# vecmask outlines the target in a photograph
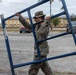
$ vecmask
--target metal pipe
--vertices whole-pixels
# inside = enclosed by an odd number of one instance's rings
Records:
[[[6,33],[6,30],[4,18],[5,17],[1,16],[1,19],[3,31],[5,42],[7,50],[9,61],[12,74],[13,75],[15,75],[15,72],[13,66],[13,62],[11,53],[9,41],[8,37]]]
[[[54,18],[65,14],[65,11],[62,12],[53,16],[51,16],[51,20],[52,19]]]
[[[41,57],[39,47],[37,42],[36,35],[33,23],[31,15],[30,10],[28,10],[28,14],[30,21],[33,33],[36,46],[38,54],[39,59]]]
[[[51,16],[51,20],[52,19],[54,18],[65,14],[65,11],[62,12],[53,16]],[[36,25],[44,21],[44,20],[37,23],[36,23],[32,25]]]
[[[40,41],[38,41],[38,43],[48,40],[56,38],[62,36],[69,34],[69,32],[64,32],[66,33],[62,33],[51,37]]]
[[[49,1],[51,0],[44,0],[31,6],[19,12],[20,14],[25,12],[36,7]],[[13,15],[4,19],[4,21],[5,21],[15,16],[15,14],[13,14]]]
[[[72,53],[63,54],[58,56],[50,57],[52,58],[46,58],[45,60],[45,58],[41,60],[34,61],[21,64],[14,65],[14,68],[16,68],[29,65],[32,64],[34,64],[47,61],[50,60],[52,60],[65,57],[76,55],[76,52],[72,52]]]
[[[75,35],[71,22],[68,11],[66,5],[65,0],[61,0],[63,5],[63,7],[65,10],[66,16],[70,26],[72,33],[72,35],[76,46],[76,39]]]

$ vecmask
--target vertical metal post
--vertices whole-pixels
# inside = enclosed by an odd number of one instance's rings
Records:
[[[2,14],[1,18],[3,31],[5,41],[7,50],[9,61],[12,74],[13,75],[15,75],[15,70],[14,72],[13,64],[12,57],[10,49],[9,40],[6,32],[6,28],[4,18]]]
[[[26,11],[28,12],[28,17],[29,15],[30,22],[32,29],[33,33],[36,46],[38,54],[39,59],[41,57],[40,52],[38,45],[38,43],[36,37],[35,30],[32,19],[31,15],[30,10]]]
[[[76,46],[76,39],[75,35],[71,22],[69,15],[67,8],[65,1],[66,0],[61,0],[63,5],[63,7],[65,11],[68,22],[72,31],[72,33],[74,40]]]

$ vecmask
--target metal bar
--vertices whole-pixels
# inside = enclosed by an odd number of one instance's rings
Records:
[[[65,14],[65,11],[62,12],[53,16],[51,16],[51,20],[52,19],[54,18]],[[44,21],[44,20],[37,23],[36,23],[32,25],[36,25]]]
[[[39,43],[47,40],[56,38],[62,36],[69,34],[68,32],[64,32],[66,33],[59,34],[46,39],[39,41],[37,42]]]
[[[67,19],[69,23],[69,24],[72,31],[72,35],[76,46],[76,39],[75,35],[71,22],[68,11],[66,5],[65,0],[61,0],[66,14]]]
[[[51,20],[52,19],[54,18],[65,14],[65,11],[62,12],[53,16],[51,16]]]
[[[58,56],[55,56],[50,58],[46,58],[47,59],[37,60],[37,61],[27,62],[27,63],[23,63],[23,64],[17,64],[17,65],[13,65],[12,56],[11,56],[10,45],[9,45],[9,40],[8,40],[8,37],[6,33],[5,22],[7,20],[15,16],[15,15],[13,15],[5,19],[3,18],[1,19],[2,20],[2,26],[4,31],[4,38],[5,38],[6,46],[7,47],[7,52],[8,52],[9,62],[10,62],[11,70],[12,71],[12,75],[15,75],[14,68],[22,67],[22,66],[30,65],[30,64],[36,64],[36,63],[44,62],[44,61],[48,61],[48,60],[54,60],[54,59],[63,58],[63,57],[68,57],[68,56],[76,55],[76,52],[68,53],[67,54],[63,54]],[[52,16],[52,18],[55,18],[55,17],[65,14],[66,11],[66,14],[68,21],[72,30],[72,34],[76,45],[76,39],[75,39],[75,36],[72,28],[72,25],[71,24],[70,18],[67,10],[66,5],[64,0],[62,0],[63,6],[64,6],[65,12],[63,12],[56,15],[55,16]],[[48,2],[49,0],[43,0],[42,2],[38,3],[28,8],[27,8],[19,12],[20,14],[23,13],[23,12],[28,11],[28,15],[29,15],[30,21],[33,26],[32,18],[31,18],[30,9],[31,9],[42,4]],[[52,39],[57,37],[60,37],[60,36],[67,35],[68,34],[68,32],[64,33],[46,39],[48,39],[42,40],[37,42],[37,40],[34,41],[36,42],[37,45],[38,43],[46,40]],[[34,36],[36,36],[34,32]],[[33,30],[34,31],[34,30]],[[36,39],[36,38],[35,39]]]
[[[28,10],[28,14],[30,21],[33,32],[35,42],[38,54],[39,59],[41,57],[40,52],[37,41],[35,31],[32,19],[31,15],[30,10]]]
[[[31,6],[19,12],[20,14],[25,12],[26,11],[27,11],[36,7],[49,1],[51,0],[44,0]],[[15,16],[15,14],[11,16],[4,19],[4,21],[5,21]]]
[[[3,31],[5,41],[7,50],[9,61],[12,74],[13,75],[15,75],[15,72],[13,66],[13,62],[10,49],[9,41],[8,37],[6,33],[6,29],[5,25],[4,18],[5,17],[1,16],[1,19]]]
[[[76,55],[76,52],[71,52],[73,53],[69,53],[56,56],[50,58],[46,58],[45,60],[45,58],[41,60],[34,61],[21,64],[14,65],[14,68],[16,68],[29,65],[32,64],[34,64],[47,61],[50,60],[52,60],[65,57]]]

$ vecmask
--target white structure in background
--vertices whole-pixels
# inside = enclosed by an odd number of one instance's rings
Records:
[[[43,0],[38,0],[38,2],[41,2]]]
[[[1,26],[1,18],[3,15],[4,14],[0,14],[0,28]]]

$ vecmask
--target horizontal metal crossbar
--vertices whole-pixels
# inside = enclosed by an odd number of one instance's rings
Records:
[[[52,19],[56,17],[58,17],[65,14],[65,11],[62,12],[57,14],[53,16],[51,16],[51,20]],[[44,21],[44,20],[37,23],[36,23],[32,25],[36,25]]]
[[[63,33],[53,36],[43,40],[36,42],[38,43],[51,39],[52,39],[62,36],[69,34],[69,32],[64,32],[66,33]]]
[[[51,19],[56,18],[54,17],[58,17],[65,14],[65,11],[62,12],[53,16],[51,16]]]
[[[49,1],[50,0],[44,0],[36,4],[25,9],[19,12],[20,14],[25,12],[31,9],[33,9],[33,8],[38,6]],[[61,15],[65,14],[65,12],[61,12],[63,13],[60,13],[54,16],[52,16],[52,18],[57,17]],[[16,14],[12,15],[4,19],[4,21],[5,21],[15,16],[15,15]]]
[[[29,65],[32,64],[34,64],[47,61],[50,60],[52,60],[65,57],[76,55],[76,52],[72,52],[72,53],[63,54],[58,56],[55,56],[53,57],[40,60],[29,62],[21,64],[14,65],[13,69],[14,68],[16,68]]]
[[[25,12],[36,7],[45,3],[51,0],[44,0],[31,6],[19,12],[20,14]],[[11,16],[4,19],[4,21],[5,21],[15,16],[15,15],[16,14],[12,15]]]

